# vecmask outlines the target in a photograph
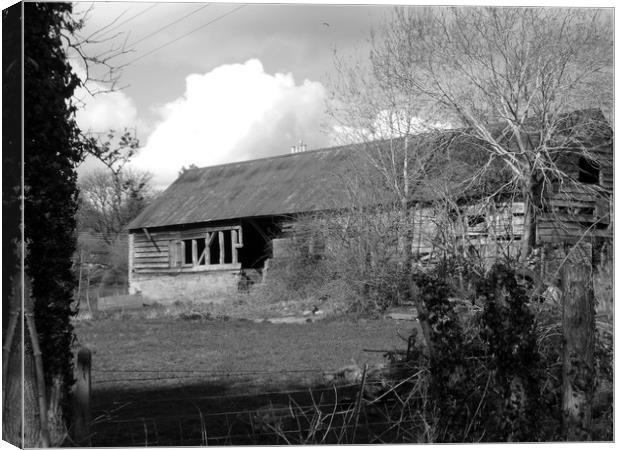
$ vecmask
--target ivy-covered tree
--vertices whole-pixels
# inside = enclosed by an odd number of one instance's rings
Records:
[[[3,125],[2,142],[2,296],[3,315],[2,340],[3,348],[10,352],[3,351],[3,370],[2,387],[3,417],[2,438],[16,445],[20,445],[21,422],[11,419],[24,417],[21,401],[22,371],[22,353],[17,316],[11,313],[20,303],[21,299],[17,294],[19,287],[21,260],[20,244],[21,240],[21,169],[22,165],[21,156],[22,139],[21,130],[22,103],[21,98],[22,77],[21,66],[21,5],[17,4],[2,10],[2,45],[3,49],[2,62],[3,71],[2,84],[3,99],[2,120]],[[10,377],[11,383],[6,382]]]
[[[51,400],[43,417],[51,419],[52,438],[42,419],[39,430],[27,430],[20,444],[28,446],[58,445],[54,431],[63,427],[62,421],[69,416],[69,390],[73,381],[72,353],[73,331],[70,319],[73,312],[71,306],[76,281],[71,268],[75,244],[75,215],[77,204],[77,179],[76,166],[82,159],[86,146],[74,119],[75,107],[70,100],[80,80],[73,72],[66,55],[67,38],[81,25],[71,17],[72,6],[68,3],[27,3],[23,4],[24,56],[24,169],[23,184],[24,206],[24,239],[23,244],[25,252],[24,263],[26,286],[24,301],[27,327],[24,365],[34,358],[36,367],[36,354],[29,345],[30,330],[35,330],[40,348],[45,386],[38,395]],[[37,426],[26,418],[26,426]],[[24,411],[31,415],[32,411],[26,405]],[[29,320],[30,316],[34,318],[34,328]],[[27,378],[24,383],[31,388]]]

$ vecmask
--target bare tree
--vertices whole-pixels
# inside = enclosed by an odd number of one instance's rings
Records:
[[[537,223],[547,214],[556,214],[549,194],[566,185],[578,185],[580,181],[566,163],[569,157],[591,168],[602,167],[603,147],[610,147],[611,131],[605,117],[612,115],[613,87],[613,26],[611,10],[589,9],[512,8],[399,8],[372,40],[373,46],[368,65],[339,60],[339,75],[333,90],[332,114],[339,122],[338,131],[349,140],[365,142],[367,150],[376,139],[388,139],[391,148],[402,147],[396,152],[367,151],[370,162],[400,206],[399,234],[408,264],[416,196],[424,192],[434,194],[443,200],[435,202],[443,216],[460,213],[459,201],[469,197],[453,190],[480,187],[478,199],[488,199],[490,204],[509,194],[523,204],[523,232],[520,255],[523,261],[529,257],[537,241]],[[449,154],[450,145],[461,146],[463,139],[471,141],[471,147],[484,152],[487,157],[470,166],[471,174],[460,177],[438,179],[432,172],[443,152]],[[453,128],[453,133],[441,133],[447,137],[457,135],[459,142],[439,141],[426,146],[423,138],[414,143],[411,135],[438,129]],[[591,338],[574,359],[588,367],[593,351]],[[575,411],[587,410],[588,392],[564,408],[576,417]],[[577,187],[597,193],[607,187],[592,183]],[[456,241],[459,228],[455,227],[444,242]],[[566,326],[563,332],[575,342],[576,333]],[[496,181],[484,189],[481,180],[490,178]],[[590,336],[594,330],[589,322],[582,332]],[[591,278],[580,281],[591,291]],[[424,305],[419,300],[416,304],[423,315]],[[409,290],[415,300],[415,285]],[[589,317],[586,310],[578,316]]]
[[[128,20],[123,20],[127,10],[120,14],[104,25],[97,29],[86,34],[82,30],[89,21],[94,7],[94,2],[84,10],[74,11],[76,28],[64,30],[61,34],[67,53],[80,67],[83,71],[80,75],[82,87],[92,96],[106,92],[110,92],[123,88],[118,86],[122,73],[123,66],[117,62],[121,56],[130,54],[135,51],[128,43],[129,33],[118,30],[119,26]]]
[[[371,59],[372,74],[379,84],[399,92],[404,101],[415,106],[421,117],[433,117],[463,128],[484,145],[491,157],[499,159],[511,170],[514,187],[521,193],[525,206],[525,235],[523,239],[522,258],[527,257],[535,244],[536,218],[543,206],[543,192],[554,181],[566,179],[567,175],[558,164],[558,159],[568,150],[580,153],[591,160],[596,158],[588,149],[583,136],[607,125],[602,114],[583,115],[576,122],[566,113],[595,107],[610,114],[612,95],[612,43],[613,29],[611,13],[605,10],[533,8],[413,8],[395,10],[392,20],[375,38]]]
[[[100,170],[92,172],[84,177],[80,182],[80,196],[79,223],[82,230],[91,230],[108,245],[112,245],[125,232],[124,228],[131,220],[137,216],[148,203],[151,193],[150,185],[151,173],[126,169],[116,172]]]

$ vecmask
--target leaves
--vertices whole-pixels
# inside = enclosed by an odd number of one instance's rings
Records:
[[[77,165],[82,159],[87,143],[82,139],[74,118],[74,108],[70,100],[79,80],[72,71],[60,39],[61,30],[77,28],[71,17],[71,5],[67,3],[24,3],[24,105],[24,148],[25,234],[27,251],[25,263],[27,276],[32,280],[32,293],[34,313],[42,351],[47,385],[56,376],[64,381],[64,402],[68,401],[69,390],[73,379],[71,344],[74,338],[71,322],[73,294],[76,282],[72,270],[71,259],[75,250],[75,214],[77,206]],[[65,414],[69,414],[69,404],[64,403]]]

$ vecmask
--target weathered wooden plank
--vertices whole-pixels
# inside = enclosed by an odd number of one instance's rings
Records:
[[[179,230],[157,231],[149,230],[149,233],[152,238],[156,240],[181,239],[189,239],[202,237],[206,237],[206,232],[214,232],[235,229],[240,229],[241,225],[230,225],[226,226],[216,226],[218,227],[208,226],[183,230]],[[133,233],[136,241],[148,241],[148,238],[142,233]]]
[[[178,235],[156,235],[152,236],[154,241],[157,242],[165,242],[171,240],[180,240],[181,236],[177,234]],[[141,244],[149,243],[152,241],[144,239],[140,238],[136,238],[134,242]]]
[[[550,220],[542,218],[541,217],[537,223],[537,229],[566,230],[584,231],[588,228],[581,225],[577,222],[559,222],[554,220]]]
[[[547,220],[552,220],[556,221],[561,224],[573,222],[580,223],[592,223],[600,221],[597,217],[592,214],[573,214],[557,213]]]
[[[145,259],[166,259],[167,261],[168,255],[168,251],[164,252],[158,252],[138,253],[134,253],[134,259],[138,260]],[[168,250],[168,248],[165,249]]]
[[[161,251],[152,250],[148,249],[134,249],[133,253],[134,257],[140,257],[161,256],[165,256],[165,258],[168,254],[169,248],[168,250],[168,245],[167,243],[165,248],[160,247]]]
[[[159,257],[157,258],[138,258],[134,259],[134,266],[141,264],[150,264],[152,263],[157,264],[164,263],[169,266],[170,262],[167,257]]]
[[[588,201],[569,199],[562,199],[558,198],[558,199],[549,200],[547,205],[551,208],[556,207],[572,207],[587,208],[594,207],[596,202],[594,200]]]
[[[579,183],[577,182],[572,182],[570,183],[565,183],[557,185],[558,191],[553,194],[564,193],[590,194],[596,194],[596,185]]]
[[[140,263],[136,262],[134,265],[134,270],[146,269],[157,268],[163,268],[170,269],[169,264],[165,262],[163,263]]]
[[[223,230],[220,228],[214,231],[194,232],[171,233],[161,234],[150,233],[151,235],[160,247],[162,243],[166,243],[170,240],[184,240],[203,239],[207,239],[208,235],[212,235],[216,234],[220,231],[227,231],[232,229],[230,228]],[[154,248],[152,241],[142,238],[135,240],[135,248]],[[233,229],[238,230],[238,226]]]
[[[128,281],[130,286],[131,284],[131,275],[133,270],[134,252],[134,235],[129,233],[128,238]],[[78,299],[79,297],[79,288],[78,290]],[[81,272],[81,266],[80,268],[80,274]],[[81,254],[80,256],[80,261],[81,259]]]
[[[162,257],[152,258],[135,258],[133,262],[135,266],[136,265],[146,264],[153,263],[164,263],[168,265],[169,263],[169,259],[166,255]]]
[[[567,228],[559,227],[539,227],[537,230],[537,237],[540,242],[574,242],[585,236],[589,237],[612,238],[612,230],[589,229],[572,227]]]
[[[136,274],[145,274],[149,273],[158,274],[169,274],[178,273],[180,269],[176,268],[134,268],[133,273]]]
[[[149,273],[168,274],[177,274],[201,272],[224,271],[229,271],[233,272],[241,269],[241,264],[237,263],[238,264],[225,264],[203,265],[194,267],[190,265],[186,265],[184,266],[171,268],[167,267],[163,268],[159,267],[150,267],[134,268],[134,273],[143,274]]]
[[[219,247],[219,262],[222,266],[224,264],[226,251],[225,245],[224,232],[222,231],[218,231]]]
[[[170,240],[166,241],[159,241],[159,250],[152,245],[149,245],[145,243],[134,243],[133,248],[135,253],[164,253],[168,250],[161,248],[161,244],[166,246],[169,244]]]
[[[134,248],[137,249],[152,249],[157,251],[157,249],[153,244],[152,242],[134,242]],[[170,240],[159,240],[157,241],[160,251],[163,251],[161,247],[163,245],[167,245]]]
[[[576,235],[556,234],[537,234],[537,244],[539,245],[543,243],[573,243],[573,244],[578,242],[582,239],[581,236]]]
[[[562,201],[570,200],[578,202],[595,202],[598,197],[600,197],[600,193],[590,193],[568,192],[562,193],[557,193],[547,198],[547,202]]]
[[[238,234],[237,230],[231,230],[231,235],[232,255],[232,263],[235,264],[238,262],[238,250],[237,246],[238,238],[237,236]]]

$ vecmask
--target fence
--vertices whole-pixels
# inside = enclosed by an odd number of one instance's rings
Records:
[[[202,369],[171,371],[118,369],[92,370],[92,404],[90,430],[81,429],[78,444],[87,443],[96,446],[129,446],[142,445],[155,446],[208,445],[356,443],[411,442],[413,431],[419,432],[423,425],[416,408],[421,408],[425,399],[421,395],[413,396],[418,375],[401,363],[390,366],[389,371],[401,371],[398,381],[384,371],[379,377],[377,371],[366,368],[343,375],[339,372],[308,368],[274,371],[242,371],[230,372]],[[331,375],[333,382],[319,382],[326,372]],[[403,417],[403,401],[409,404],[410,414]],[[257,386],[266,377],[273,381],[269,385]]]

